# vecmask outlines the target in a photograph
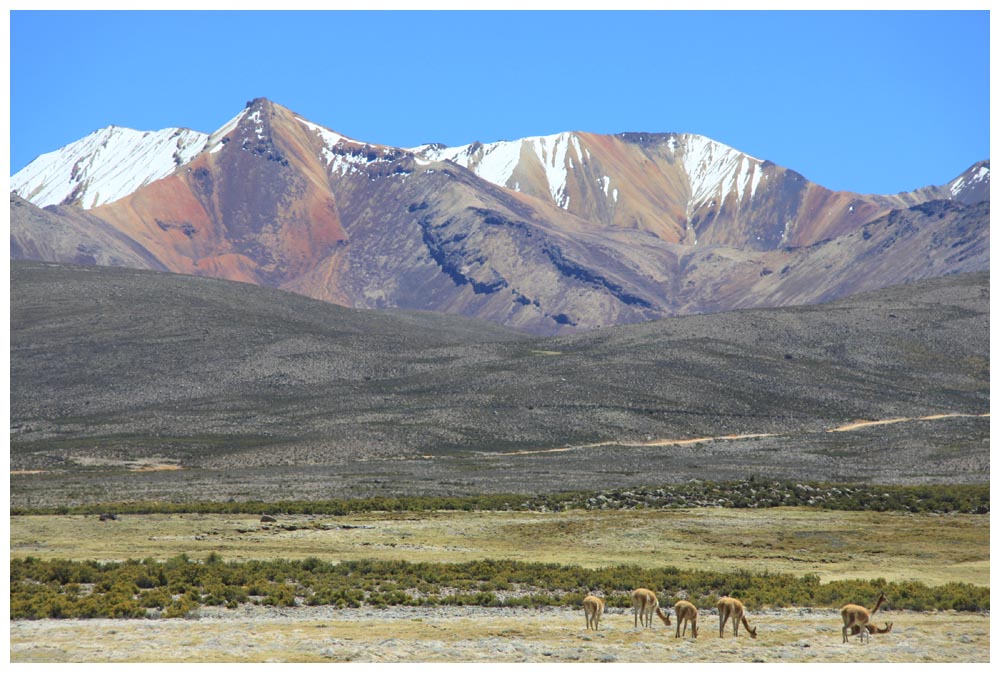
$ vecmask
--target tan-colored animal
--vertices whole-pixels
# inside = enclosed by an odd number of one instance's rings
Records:
[[[632,593],[632,601],[634,616],[634,624],[637,628],[641,622],[644,627],[652,627],[652,618],[654,613],[663,621],[665,625],[672,625],[669,616],[659,607],[659,603],[655,593],[653,591],[643,588],[637,588]]]
[[[718,602],[717,607],[719,612],[720,622],[719,632],[720,638],[723,637],[725,623],[731,619],[734,633],[734,637],[738,636],[738,631],[740,623],[744,624],[745,629],[752,639],[756,639],[757,635],[757,631],[756,627],[751,628],[745,616],[745,608],[741,601],[737,599],[729,597],[723,597]]]
[[[593,595],[589,595],[583,599],[583,605],[586,621],[586,629],[599,630],[599,623],[605,608],[605,601],[599,597]]]
[[[687,625],[690,624],[692,631],[692,637],[697,638],[698,633],[697,626],[697,621],[698,611],[696,606],[689,602],[684,600],[679,600],[674,606],[676,622],[676,632],[675,637],[681,637],[686,634]]]
[[[893,624],[892,622],[888,622],[884,628],[879,628],[871,624],[866,624],[863,630],[859,625],[852,626],[851,636],[859,636],[862,641],[867,642],[870,640],[870,635],[875,634],[883,634],[891,632]]]
[[[849,633],[853,632],[854,626],[863,627],[867,625],[870,621],[871,617],[887,599],[884,593],[881,593],[875,605],[870,611],[866,608],[862,606],[854,604],[848,604],[842,607],[841,614],[844,624],[842,631],[844,643],[848,643]]]

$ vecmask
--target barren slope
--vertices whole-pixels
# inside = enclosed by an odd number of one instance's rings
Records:
[[[89,474],[147,462],[210,470],[196,473],[150,473],[127,481],[170,491],[246,492],[246,483],[262,477],[281,491],[364,484],[373,471],[390,475],[384,488],[438,492],[534,488],[543,481],[556,491],[569,484],[649,483],[652,469],[664,479],[747,474],[897,480],[979,480],[988,468],[988,419],[944,419],[924,428],[900,423],[835,434],[824,431],[856,420],[986,412],[989,406],[988,275],[970,274],[901,286],[833,304],[676,318],[555,339],[532,338],[484,323],[426,313],[408,314],[356,311],[253,285],[131,270],[13,262],[11,302],[11,468],[57,470],[46,477],[12,479],[12,492],[43,490],[84,466]],[[591,451],[517,456],[509,452],[608,442],[639,444],[656,440],[762,433],[776,437],[699,446],[608,446]],[[880,456],[874,463],[835,459],[842,451]],[[565,478],[554,483],[542,476],[557,465]],[[284,470],[291,481],[271,479]]]

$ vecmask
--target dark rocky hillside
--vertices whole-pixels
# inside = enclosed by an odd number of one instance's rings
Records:
[[[325,497],[411,492],[547,491],[748,476],[909,482],[988,481],[988,418],[961,418],[901,423],[836,434],[825,430],[852,421],[955,413],[982,414],[989,410],[989,275],[965,274],[890,288],[829,304],[676,318],[558,338],[532,337],[487,323],[434,314],[353,310],[248,284],[145,271],[13,261],[11,272],[11,469],[43,473],[12,475],[12,500],[55,499]],[[766,433],[773,436],[678,446],[637,446],[655,440]],[[602,442],[623,444],[547,453],[504,455]],[[181,470],[140,472],[156,466]]]

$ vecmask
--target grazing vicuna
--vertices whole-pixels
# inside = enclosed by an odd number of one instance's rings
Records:
[[[741,601],[737,599],[729,597],[722,597],[717,604],[720,620],[719,636],[723,637],[724,629],[726,622],[731,619],[734,633],[734,637],[738,636],[738,630],[741,622],[752,639],[756,639],[757,635],[757,631],[756,627],[751,628],[746,619],[745,614],[745,608]]]
[[[583,599],[583,605],[586,621],[586,629],[599,630],[599,623],[605,608],[605,601],[599,597],[593,595],[589,595]]]
[[[853,632],[854,627],[864,627],[869,623],[872,616],[877,612],[880,607],[887,599],[884,593],[881,593],[877,600],[875,605],[870,611],[866,608],[862,606],[854,604],[848,604],[842,607],[841,614],[844,624],[842,631],[844,644],[848,642],[849,634]]]
[[[643,588],[637,588],[632,593],[632,601],[634,616],[634,624],[637,628],[641,622],[644,627],[652,627],[652,618],[654,613],[663,621],[665,625],[671,625],[669,615],[663,612],[659,605],[658,599],[653,591]]]

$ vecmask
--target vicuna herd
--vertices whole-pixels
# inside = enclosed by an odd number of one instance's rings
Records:
[[[883,592],[871,610],[855,604],[847,604],[840,610],[843,621],[843,642],[847,642],[850,635],[859,635],[862,641],[869,640],[871,634],[890,633],[893,624],[888,622],[884,628],[879,628],[870,623],[872,616],[887,600]],[[651,627],[654,613],[667,626],[671,625],[670,616],[660,607],[656,593],[643,587],[633,591],[631,596],[635,627]],[[749,625],[742,602],[735,598],[724,596],[717,602],[719,617],[719,636],[723,638],[727,622],[731,623],[734,637],[739,635],[739,625],[743,625],[752,639],[757,638],[757,628]],[[692,637],[697,638],[698,632],[697,622],[698,608],[687,600],[681,600],[674,604],[674,612],[677,619],[675,637],[683,637],[690,625]],[[604,599],[589,594],[583,601],[587,629],[597,630],[605,608]]]

